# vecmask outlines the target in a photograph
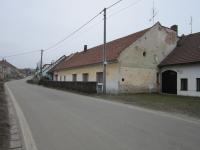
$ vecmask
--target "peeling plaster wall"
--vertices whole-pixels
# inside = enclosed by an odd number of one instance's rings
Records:
[[[169,29],[163,27],[158,23],[154,26],[139,39],[121,53],[119,59],[118,59],[120,67],[119,69],[120,73],[119,90],[123,93],[128,93],[149,92],[147,91],[155,92],[158,90],[157,79],[157,74],[158,70],[157,65],[175,48],[178,38],[177,40],[176,32],[173,31]]]
[[[61,81],[64,81],[64,76],[66,77],[66,81],[72,81],[72,74],[77,74],[77,81],[83,81],[82,76],[83,73],[88,73],[88,81],[96,81],[96,73],[99,72],[103,72],[103,65],[99,65],[94,65],[86,66],[78,68],[68,69],[62,70],[54,73],[54,77],[56,75],[58,75],[58,81],[60,81],[60,77],[61,77]],[[119,67],[118,63],[111,63],[113,64],[108,64],[107,67],[106,77],[107,81],[107,86],[106,91],[107,89],[107,93],[118,93],[118,89],[119,73]]]

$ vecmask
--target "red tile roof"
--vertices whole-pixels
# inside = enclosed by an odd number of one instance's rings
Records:
[[[103,47],[103,45],[101,45],[88,49],[85,53],[84,51],[75,53],[70,59],[67,58],[61,63],[56,66],[55,70],[60,70],[70,68],[78,67],[95,64],[102,63]],[[149,29],[145,29],[145,30],[140,31],[122,38],[109,42],[106,45],[106,58],[108,62],[111,62],[116,61],[122,51],[124,50],[138,39],[145,34],[148,30]]]
[[[159,67],[171,65],[183,64],[192,63],[200,62],[200,31],[199,33],[189,34],[191,35],[183,36],[181,37],[177,44],[177,47],[162,61],[159,65]]]
[[[0,60],[0,65],[3,65],[5,67],[10,67],[16,69],[17,69],[17,68],[6,60]]]

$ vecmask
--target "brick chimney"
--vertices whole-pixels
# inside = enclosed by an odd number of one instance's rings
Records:
[[[178,25],[173,25],[169,28],[173,30],[177,33],[178,36]]]
[[[84,45],[84,52],[88,51],[87,50],[87,45]]]

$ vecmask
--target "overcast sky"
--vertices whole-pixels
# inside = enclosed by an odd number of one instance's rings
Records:
[[[6,56],[28,51],[45,49],[54,44],[75,30],[95,15],[104,8],[116,2],[118,0],[0,0],[0,56]],[[152,22],[149,21],[152,15],[153,0],[124,0],[108,11],[107,36],[108,41],[125,36],[146,28],[152,26]],[[159,21],[163,25],[169,27],[174,24],[177,24],[179,28],[179,35],[190,33],[190,16],[193,16],[193,32],[200,32],[200,19],[199,12],[200,0],[155,0],[155,6],[157,14],[155,18],[155,22]],[[101,15],[82,30],[55,48],[44,53],[44,62],[49,63],[63,55],[68,55],[73,52],[80,51],[83,49],[83,45],[87,44],[89,48],[103,43],[103,16]],[[20,68],[29,67],[35,68],[40,58],[40,52],[30,54],[7,58],[8,61]],[[133,5],[136,1],[137,3]]]

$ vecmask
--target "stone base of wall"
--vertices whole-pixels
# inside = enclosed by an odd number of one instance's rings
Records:
[[[148,86],[150,87],[145,87],[130,85],[120,85],[119,90],[120,88],[119,93],[153,93],[158,92],[158,89],[154,87]]]

